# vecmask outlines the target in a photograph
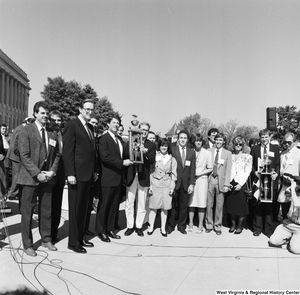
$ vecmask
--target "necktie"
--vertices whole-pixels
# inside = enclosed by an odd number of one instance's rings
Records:
[[[186,156],[185,152],[185,148],[182,148],[182,164],[184,168],[185,166]]]
[[[42,141],[44,145],[46,151],[47,153],[47,149],[45,135],[45,129],[43,128],[41,128],[42,136]]]
[[[93,137],[91,132],[89,128],[87,122],[85,126],[86,126],[86,129],[91,140],[93,140]]]
[[[219,149],[216,149],[216,153],[214,162],[213,171],[213,176],[216,177],[217,175],[218,162],[219,156]]]

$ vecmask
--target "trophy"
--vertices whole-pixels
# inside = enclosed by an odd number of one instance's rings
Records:
[[[128,131],[129,135],[129,156],[131,161],[136,164],[142,164],[144,163],[143,154],[140,149],[142,142],[142,132],[138,127],[139,122],[136,115],[132,115],[133,119],[132,118],[131,125],[133,126],[130,126]]]

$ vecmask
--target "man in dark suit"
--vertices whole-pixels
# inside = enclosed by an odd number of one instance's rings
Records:
[[[52,242],[54,243],[58,242],[59,238],[58,233],[58,228],[60,223],[63,192],[65,184],[65,178],[63,161],[62,156],[63,147],[62,138],[63,116],[59,111],[55,110],[50,112],[49,116],[50,118],[50,122],[49,127],[57,136],[60,159],[58,168],[57,173],[56,182],[52,194],[52,213],[51,232]]]
[[[97,178],[94,165],[95,161],[95,143],[92,126],[88,123],[94,110],[94,104],[93,100],[83,100],[79,108],[79,116],[76,118],[66,123],[63,134],[63,159],[68,185],[69,215],[69,234],[68,249],[69,249],[77,253],[86,253],[86,249],[83,247],[93,247],[94,245],[90,242],[84,240],[84,232],[89,201],[92,182]]]
[[[257,145],[253,146],[250,153],[253,157],[252,178],[255,182],[259,181],[259,186],[261,186],[262,177],[260,172],[262,165],[262,161],[267,157],[271,161],[269,165],[269,171],[272,171],[271,178],[273,181],[273,185],[274,189],[273,192],[274,198],[273,203],[275,203],[276,201],[278,189],[278,176],[280,172],[280,156],[279,149],[278,145],[274,145],[270,144],[270,131],[267,129],[262,129],[259,133],[261,145]],[[258,200],[254,208],[254,212],[253,229],[254,229],[253,236],[259,236],[263,232],[266,236],[270,237],[273,232],[273,204],[260,201],[260,194]],[[260,189],[257,191],[260,192]]]
[[[101,161],[101,169],[100,176],[101,190],[96,221],[96,232],[98,233],[98,237],[104,242],[110,242],[110,238],[116,239],[120,239],[119,235],[115,234],[115,216],[118,209],[120,192],[122,181],[122,171],[123,165],[126,166],[132,165],[132,163],[129,159],[123,160],[123,146],[117,135],[120,120],[117,114],[112,114],[108,119],[107,123],[108,131],[100,138],[99,145],[99,150]]]
[[[148,133],[150,129],[150,124],[146,122],[140,122],[139,127],[142,132],[142,141],[140,147],[140,152],[143,153],[144,163],[142,164],[136,164],[125,168],[125,175],[124,180],[127,187],[126,192],[126,196],[125,211],[127,222],[127,229],[125,233],[126,237],[130,235],[134,232],[134,225],[135,223],[136,233],[140,236],[144,236],[142,228],[146,212],[145,206],[148,189],[150,185],[150,167],[155,161],[156,149],[156,145],[148,140],[147,139]],[[127,142],[125,146],[125,158],[129,159],[129,142]],[[136,221],[134,221],[134,205],[136,197],[137,192],[137,204]]]
[[[217,128],[211,128],[208,132],[208,136],[207,140],[208,139],[206,143],[204,144],[203,148],[207,149],[212,148],[214,147],[215,141],[215,137],[219,132]]]
[[[39,196],[39,228],[42,241],[42,246],[51,251],[58,250],[52,243],[51,238],[51,211],[52,191],[58,166],[60,156],[58,150],[57,138],[52,132],[48,132],[45,127],[48,119],[49,107],[45,101],[39,101],[34,106],[34,112],[35,122],[22,128],[19,133],[18,140],[18,146],[20,158],[20,168],[17,183],[22,186],[22,193],[20,205],[20,209],[22,217],[21,222],[21,228],[24,251],[27,255],[33,256],[37,255],[33,247],[33,241],[31,229],[33,210]]]
[[[177,180],[175,190],[175,196],[172,202],[172,208],[168,214],[167,229],[167,233],[170,234],[174,230],[176,223],[176,210],[178,213],[178,221],[177,228],[182,234],[186,234],[186,223],[188,208],[188,195],[192,193],[194,189],[195,181],[196,158],[194,150],[187,147],[189,134],[185,130],[181,130],[178,134],[178,145],[172,149],[172,153],[173,157],[177,160]]]

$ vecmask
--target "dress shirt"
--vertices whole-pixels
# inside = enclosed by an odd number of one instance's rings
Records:
[[[123,153],[123,147],[120,141],[115,134],[108,130],[109,135],[112,137],[115,142],[116,142],[116,138],[117,140],[117,141],[119,148],[121,157],[122,159]]]
[[[46,153],[48,150],[48,143],[49,145],[48,140],[48,135],[46,130],[46,126],[41,126],[36,119],[34,123],[36,124],[36,125],[40,134],[41,138],[43,138],[42,135],[42,127],[45,131],[45,137],[46,149]]]

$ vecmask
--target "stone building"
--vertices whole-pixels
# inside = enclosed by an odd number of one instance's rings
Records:
[[[24,118],[28,116],[28,106],[30,86],[29,85],[29,80],[26,73],[15,63],[0,49],[0,122],[8,125],[10,131],[23,122]]]

